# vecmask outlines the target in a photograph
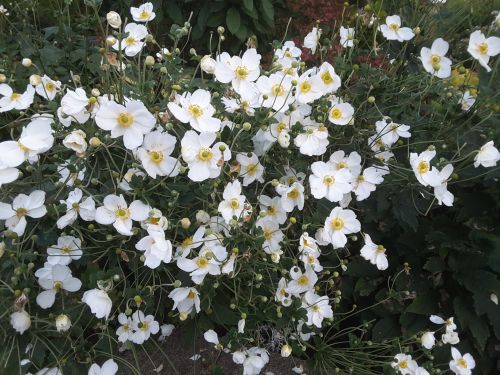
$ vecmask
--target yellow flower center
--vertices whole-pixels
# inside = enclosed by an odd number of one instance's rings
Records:
[[[272,231],[268,230],[264,230],[263,233],[264,236],[267,241],[268,239],[268,241],[272,239]]]
[[[56,85],[54,83],[50,82],[49,82],[45,84],[45,89],[50,92],[55,90],[56,89]]]
[[[13,93],[10,98],[12,100],[10,101],[15,101],[19,100],[22,96],[22,94],[17,93]]]
[[[282,133],[280,132],[284,130],[288,127],[287,126],[285,123],[281,122],[279,124],[278,122],[277,129],[278,133]]]
[[[252,176],[256,173],[257,169],[257,165],[252,163],[247,166],[247,174],[251,176]]]
[[[212,159],[213,155],[212,151],[210,149],[206,148],[202,148],[198,153],[198,159],[202,161],[207,161]]]
[[[241,80],[246,79],[249,73],[247,68],[243,66],[238,66],[235,71],[236,77]]]
[[[296,188],[292,190],[287,194],[288,198],[293,199],[297,199],[299,197],[300,193],[297,188],[296,190]]]
[[[284,54],[284,56],[288,58],[292,57],[292,55],[290,51],[288,50],[286,50]]]
[[[377,245],[377,247],[376,251],[379,253],[384,253],[386,250],[384,246],[382,245]]]
[[[345,162],[341,161],[337,163],[337,169],[342,169],[347,167],[347,164]]]
[[[306,275],[302,275],[297,279],[297,283],[301,286],[307,286],[309,284],[309,280],[307,276]]]
[[[193,239],[192,237],[189,237],[185,238],[182,242],[182,246],[185,247],[189,246],[193,244]]]
[[[308,93],[311,89],[311,85],[308,81],[304,82],[300,85],[300,92],[303,93]]]
[[[24,208],[18,208],[16,211],[16,215],[19,219],[20,218],[26,215],[27,214],[27,210]]]
[[[418,165],[418,167],[417,168],[420,174],[424,174],[428,172],[429,170],[429,164],[425,161],[421,161]]]
[[[311,264],[311,265],[315,263],[315,258],[313,256],[309,255],[307,258],[309,264]]]
[[[276,210],[275,207],[271,206],[267,209],[267,214],[273,216],[276,214]]]
[[[400,26],[394,23],[388,25],[390,29],[396,32],[400,29]]]
[[[338,108],[334,107],[330,112],[331,117],[335,119],[340,119],[342,116],[342,111]]]
[[[399,364],[399,367],[403,369],[404,369],[408,368],[408,364],[406,360],[403,360],[405,361],[401,361]]]
[[[360,182],[364,182],[365,180],[364,176],[363,175],[359,175],[357,178],[358,181]]]
[[[281,288],[280,291],[280,295],[283,297],[287,295],[286,289],[285,288]]]
[[[129,219],[130,215],[130,210],[127,208],[120,208],[115,211],[115,215],[118,219],[125,220]]]
[[[434,64],[439,64],[441,60],[441,56],[437,55],[432,55],[431,58],[431,62],[434,66]]]
[[[199,105],[195,104],[191,104],[190,106],[189,104],[188,110],[192,115],[193,117],[197,118],[203,115],[203,111],[201,107]]]
[[[153,163],[157,163],[157,164],[163,161],[164,157],[162,152],[160,151],[150,151],[149,154],[150,159]]]
[[[207,267],[208,265],[208,259],[207,259],[203,257],[199,257],[201,258],[197,258],[195,262],[198,268],[203,269]]]
[[[61,253],[68,254],[70,253],[70,249],[69,246],[66,245],[61,248]]]
[[[196,295],[196,293],[194,293],[191,289],[188,294],[187,298],[192,300],[195,299]]]
[[[333,79],[329,71],[326,71],[322,73],[320,77],[324,84],[328,85],[332,83],[333,83]]]
[[[238,199],[236,198],[232,198],[230,201],[229,205],[231,209],[238,209],[240,205]]]
[[[138,325],[139,328],[143,331],[147,331],[149,330],[149,326],[148,322],[140,322]]]
[[[336,218],[331,221],[331,228],[334,230],[342,230],[344,227],[344,221],[340,218]]]
[[[483,54],[487,54],[489,48],[487,43],[483,42],[484,43],[479,44],[478,48],[480,53]]]
[[[271,90],[273,95],[276,96],[283,96],[285,93],[284,87],[280,84],[276,84],[272,86],[272,90]]]
[[[313,312],[318,312],[320,311],[320,307],[317,305],[313,305],[312,308]]]
[[[335,178],[332,176],[325,176],[323,180],[324,184],[328,186],[332,185],[335,181]]]
[[[129,113],[124,112],[119,114],[117,120],[119,126],[123,128],[129,128],[133,123],[133,116]]]
[[[150,15],[150,13],[148,11],[144,10],[140,13],[140,16],[139,14],[140,19],[146,20],[149,19]]]
[[[128,36],[125,40],[125,43],[127,46],[131,46],[135,44],[136,43],[136,39],[132,36]]]
[[[465,358],[460,358],[457,362],[458,367],[460,367],[466,369],[468,366],[467,362],[463,359]]]
[[[63,285],[64,284],[60,281],[54,281],[53,286],[54,289],[58,290],[62,289]]]

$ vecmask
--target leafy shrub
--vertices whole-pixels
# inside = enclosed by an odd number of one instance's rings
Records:
[[[309,50],[307,64],[295,43],[274,41],[274,58],[269,66],[261,65],[261,56],[253,47],[233,56],[223,51],[228,33],[239,36],[244,9],[223,2],[229,31],[217,29],[209,55],[199,55],[194,47],[187,53],[190,40],[206,29],[199,19],[179,20],[167,30],[169,39],[156,36],[153,28],[164,10],[149,3],[129,9],[114,4],[118,13],[99,13],[99,0],[61,3],[57,27],[40,30],[28,23],[14,23],[25,2],[2,12],[2,27],[8,36],[2,45],[0,174],[1,188],[0,219],[5,221],[0,246],[1,333],[6,338],[0,361],[8,373],[115,373],[127,369],[141,373],[137,351],[159,350],[175,324],[190,337],[201,336],[243,366],[244,374],[258,374],[269,360],[268,351],[305,358],[314,373],[405,374],[495,372],[495,340],[500,338],[498,315],[498,159],[498,61],[499,39],[493,36],[498,28],[488,11],[483,19],[461,7],[454,18],[446,6],[421,1],[368,3],[362,10],[346,5],[342,25],[317,25],[300,44]],[[132,351],[135,364],[119,352]],[[467,31],[471,21],[484,21]]]

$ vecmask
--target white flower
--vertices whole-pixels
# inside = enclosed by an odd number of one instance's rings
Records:
[[[451,348],[452,359],[449,363],[450,370],[454,372],[457,375],[469,375],[473,372],[471,370],[475,368],[475,361],[473,357],[468,353],[463,355],[454,347]]]
[[[441,184],[434,187],[434,194],[437,200],[439,205],[443,204],[447,206],[453,206],[454,197],[452,193],[447,190],[447,182],[453,171],[453,167],[452,164],[448,164],[439,172],[439,176],[441,180]]]
[[[144,252],[145,260],[144,265],[152,269],[157,268],[162,262],[167,263],[171,262],[172,258],[172,245],[170,241],[165,239],[165,234],[162,228],[154,225],[149,225],[147,229],[148,235],[141,239],[135,246],[137,250]]]
[[[51,273],[44,275],[38,279],[39,284],[45,290],[39,294],[36,299],[37,304],[43,309],[50,308],[54,303],[57,292],[64,290],[71,292],[77,292],[81,287],[82,283],[78,278],[72,277],[71,270],[66,266],[57,264],[51,267]]]
[[[281,65],[284,68],[289,68],[292,66],[292,62],[298,61],[300,57],[302,52],[300,48],[296,47],[294,41],[286,41],[282,47],[275,50],[275,55],[277,58],[277,63]]]
[[[327,163],[319,161],[313,163],[311,166],[311,170],[313,174],[309,176],[309,181],[312,195],[317,199],[325,198],[332,202],[339,202],[346,193],[350,192],[352,188],[350,182],[352,178],[351,173],[345,168],[338,170],[334,164],[330,162]]]
[[[312,54],[315,54],[321,35],[322,30],[316,27],[313,27],[312,31],[307,34],[304,39],[303,44],[304,47],[310,49]]]
[[[237,351],[233,353],[233,361],[238,364],[243,364],[243,375],[258,375],[265,366],[269,361],[269,355],[263,348],[253,347],[248,349],[243,352]]]
[[[241,194],[241,184],[238,179],[234,181],[227,184],[224,190],[223,195],[224,200],[219,203],[218,210],[221,214],[228,225],[235,216],[237,221],[241,216],[243,214],[245,201],[245,196]]]
[[[271,218],[266,216],[256,222],[256,227],[261,228],[263,233],[263,236],[265,240],[262,244],[262,248],[267,254],[271,254],[280,250],[280,242],[283,240],[284,236],[283,232],[279,228],[279,224]]]
[[[53,131],[50,124],[53,122],[53,117],[49,115],[36,115],[31,118],[31,122],[23,128],[21,135],[17,141],[5,141],[0,143],[0,164],[6,167],[16,167],[27,160],[31,163],[37,162],[39,154],[48,151],[52,146],[54,142]]]
[[[209,330],[205,332],[203,336],[206,341],[215,345],[219,345],[219,339],[217,333],[213,330]]]
[[[329,319],[333,318],[333,311],[331,307],[327,296],[320,296],[314,293],[314,291],[310,290],[304,296],[302,302],[302,307],[307,310],[307,320],[306,324],[310,326],[313,325],[317,327],[317,328],[321,328],[322,322],[325,318]]]
[[[149,211],[147,219],[141,222],[141,226],[142,228],[147,230],[151,227],[156,230],[162,230],[164,231],[168,229],[169,225],[168,219],[164,216],[160,210],[154,208]]]
[[[315,77],[321,88],[321,90],[324,94],[335,93],[341,85],[341,81],[340,77],[336,74],[334,69],[332,65],[328,62],[324,62],[320,67]]]
[[[10,183],[18,179],[19,177],[19,171],[17,168],[9,167],[4,166],[0,160],[0,187],[4,184]]]
[[[290,275],[291,279],[288,283],[287,292],[294,295],[298,295],[305,292],[313,290],[314,286],[317,282],[318,278],[316,274],[312,268],[306,267],[304,274],[300,269],[300,268],[295,266],[290,269]]]
[[[480,165],[484,167],[494,167],[500,159],[500,153],[494,145],[494,141],[489,141],[480,148],[474,159],[474,167],[478,167]]]
[[[242,185],[247,186],[256,180],[260,182],[264,182],[263,176],[264,168],[260,163],[258,158],[256,154],[252,152],[253,153],[247,154],[237,154],[236,159],[240,165],[239,177],[243,177],[243,181]]]
[[[113,101],[105,101],[100,107],[95,118],[96,124],[103,130],[111,131],[111,138],[117,138],[123,136],[123,140],[124,144],[127,149],[134,149],[140,146],[143,142],[143,136],[152,130],[156,122],[155,118],[147,109],[142,102],[137,101],[128,101],[124,106]]]
[[[429,319],[430,319],[430,321],[436,324],[445,324],[446,326],[446,332],[451,332],[455,330],[456,330],[457,327],[455,323],[454,322],[454,317],[451,317],[446,320],[436,315],[431,315]]]
[[[211,147],[216,138],[216,133],[204,133],[198,134],[192,130],[188,130],[181,141],[181,152],[183,160],[188,164],[189,169],[188,176],[191,180],[196,182],[203,181],[209,178],[214,178],[219,176],[223,162],[231,159],[231,154],[228,147],[223,146],[224,154],[220,151],[221,146],[217,147],[215,146]]]
[[[325,221],[323,236],[332,244],[334,248],[339,248],[344,247],[347,242],[346,234],[356,233],[361,230],[361,224],[356,218],[355,214],[352,210],[344,209],[340,207],[335,207]]]
[[[392,16],[387,16],[385,21],[386,23],[379,26],[379,31],[381,31],[384,37],[388,40],[396,40],[400,42],[411,40],[415,35],[410,28],[406,27],[401,27],[401,19],[397,14]]]
[[[45,191],[35,190],[28,196],[24,194],[20,194],[13,200],[12,204],[0,203],[0,220],[5,220],[5,224],[8,229],[14,232],[20,237],[24,234],[27,223],[26,216],[37,219],[43,217],[47,212],[46,206],[44,205],[45,197]]]
[[[262,107],[271,108],[279,112],[283,112],[287,111],[294,98],[291,92],[292,90],[292,83],[293,77],[279,72],[277,73],[273,73],[269,76],[260,76],[256,83],[259,90],[262,96]]]
[[[172,102],[168,103],[168,108],[177,119],[183,123],[189,123],[193,129],[199,132],[216,132],[220,130],[221,122],[219,119],[212,117],[215,113],[215,109],[211,104],[211,95],[209,91],[201,89],[197,89],[192,94],[187,92],[182,95],[176,95],[176,103]]]
[[[21,94],[14,92],[10,86],[4,83],[0,84],[0,95],[3,96],[0,100],[0,113],[9,111],[13,109],[19,110],[23,110],[29,108],[33,102],[34,98],[35,90],[31,85],[27,85],[25,92]]]
[[[47,249],[48,256],[46,261],[50,264],[54,265],[58,264],[62,265],[66,265],[70,264],[72,260],[76,260],[80,259],[83,253],[81,249],[81,239],[71,236],[62,236],[58,238],[57,245],[52,246]]]
[[[418,366],[417,362],[413,360],[411,355],[401,353],[399,354],[398,354],[394,357],[395,361],[391,363],[391,365],[394,369],[398,370],[401,375],[414,375],[415,370],[419,367]]]
[[[132,202],[129,207],[128,207],[126,202],[122,195],[118,196],[114,195],[109,195],[104,198],[103,206],[97,208],[95,215],[95,221],[101,224],[107,225],[112,224],[120,234],[129,236],[133,234],[131,230],[132,228],[132,220],[137,221],[143,221],[147,219],[149,212],[151,208],[138,200]]]
[[[118,370],[118,366],[116,362],[112,359],[109,359],[103,363],[102,366],[97,365],[96,363],[92,364],[89,370],[88,375],[113,375],[117,374]]]
[[[86,140],[85,141],[86,135],[82,130],[75,130],[68,134],[64,139],[62,143],[66,147],[76,152],[77,155],[80,156],[84,154],[88,146]]]
[[[284,184],[280,184],[276,187],[276,191],[281,195],[281,204],[284,211],[288,212],[292,212],[295,206],[300,210],[302,210],[304,206],[304,189],[303,185],[299,182],[295,182],[289,186]]]
[[[428,371],[425,368],[421,367],[417,367],[415,370],[414,374],[412,375],[430,375]]]
[[[75,121],[81,124],[85,123],[90,117],[90,113],[89,110],[92,106],[83,88],[78,88],[74,90],[67,89],[66,94],[62,97],[61,102],[61,106],[58,110],[58,115],[59,119],[64,126],[70,126],[71,122]]]
[[[185,238],[176,249],[176,256],[184,257],[188,256],[191,250],[200,247],[203,243],[203,239],[205,231],[205,226],[200,226],[193,235]],[[210,216],[208,220],[210,221]]]
[[[143,40],[148,34],[147,28],[143,25],[132,23],[130,23],[125,26],[124,32],[127,34],[127,37],[121,40],[117,40],[113,47],[116,50],[124,50],[126,56],[132,57],[139,53],[142,49],[145,44]]]
[[[111,11],[106,14],[106,19],[108,23],[111,27],[115,29],[119,29],[122,23],[121,17],[120,16],[117,12]]]
[[[355,28],[345,28],[341,26],[339,31],[340,35],[340,45],[347,48],[348,47],[353,47],[354,45]]]
[[[118,321],[120,324],[119,328],[115,331],[118,337],[118,341],[123,343],[131,339],[132,331],[132,319],[124,314],[125,313],[120,313],[118,316]]]
[[[61,314],[57,316],[55,322],[56,328],[58,332],[65,332],[69,330],[71,326],[71,320],[68,316],[64,314]]]
[[[411,133],[409,132],[410,126],[402,124],[398,124],[393,122],[387,123],[386,119],[382,119],[384,120],[377,121],[376,124],[377,138],[378,136],[382,140],[383,144],[389,147],[398,141],[400,137],[407,138],[411,137]]]
[[[459,337],[457,332],[453,331],[447,331],[446,333],[441,336],[441,339],[444,344],[449,344],[454,345],[459,343],[460,341]]]
[[[142,146],[137,149],[137,155],[148,175],[155,179],[158,176],[168,176],[173,177],[177,176],[179,172],[180,164],[176,159],[170,156],[175,148],[176,138],[167,133],[163,133],[160,131],[153,131],[145,136]]]
[[[14,329],[16,331],[20,334],[22,334],[31,327],[31,320],[30,315],[24,310],[20,310],[22,311],[15,312],[10,315],[10,323]]]
[[[133,177],[135,176],[135,177],[144,179],[145,175],[143,172],[136,168],[129,168],[125,174],[124,173],[123,178],[119,183],[120,190],[121,189],[125,191],[129,191],[133,189],[130,186],[130,181],[131,183]]]
[[[171,335],[175,327],[174,325],[170,324],[164,324],[160,326],[160,331],[161,333],[159,339],[160,342],[165,340],[165,338]]]
[[[201,284],[207,274],[214,275],[220,275],[221,271],[220,267],[222,263],[227,257],[227,252],[225,247],[221,246],[219,241],[217,240],[209,243],[205,242],[205,244],[200,251],[198,256],[194,259],[182,258],[177,258],[177,266],[182,270],[189,273],[193,282],[197,284]]]
[[[468,48],[467,50],[472,57],[478,60],[481,65],[490,73],[491,69],[488,64],[490,57],[495,56],[500,53],[500,38],[495,36],[490,37],[486,38],[484,34],[480,30],[476,30],[470,35]]]
[[[257,53],[256,49],[252,48],[246,51],[241,58],[238,56],[231,57],[228,53],[224,52],[216,57],[217,64],[216,62],[214,73],[216,80],[223,83],[227,83],[231,82],[234,90],[241,95],[243,92],[248,91],[251,85],[248,83],[256,81],[260,74],[260,63],[261,55]]]
[[[384,181],[383,174],[387,174],[383,169],[375,167],[369,167],[364,169],[362,174],[357,177],[353,183],[353,192],[355,193],[357,201],[361,201],[369,197],[371,193],[376,190],[376,185],[380,184]]]
[[[329,116],[328,118],[331,123],[338,125],[346,125],[350,123],[353,118],[354,112],[354,108],[348,103],[341,102],[339,98],[334,97],[331,102],[332,107],[329,110]]]
[[[87,197],[81,202],[83,194],[79,188],[75,188],[74,190],[70,192],[66,201],[62,200],[59,202],[66,205],[66,214],[60,217],[57,221],[57,228],[62,229],[69,225],[75,222],[79,215],[84,221],[93,221],[95,217],[95,203],[91,197]]]
[[[195,288],[191,287],[183,287],[179,288],[176,288],[169,293],[168,297],[174,301],[174,306],[173,304],[172,310],[178,309],[179,313],[184,313],[188,314],[195,308],[196,313],[200,312],[200,305],[199,292]]]
[[[153,4],[150,2],[148,2],[143,4],[138,7],[131,7],[130,10],[132,16],[135,22],[146,22],[150,21],[154,19],[156,15],[154,11],[153,10]]]
[[[108,319],[112,306],[112,302],[105,290],[97,289],[87,290],[83,295],[82,302],[86,304],[90,307],[93,314],[98,318],[104,318]]]
[[[360,174],[361,170],[361,156],[355,151],[351,152],[347,157],[342,149],[331,154],[329,162],[334,164],[338,170],[345,168],[351,173],[353,179]]]
[[[286,290],[288,290],[288,286],[285,278],[283,276],[279,281],[277,289],[275,295],[275,301],[280,302],[282,305],[286,307],[291,305],[292,301],[290,293]]]
[[[268,217],[279,224],[283,224],[287,218],[287,214],[284,210],[281,204],[281,198],[277,197],[271,198],[265,195],[260,195],[258,199],[261,207],[261,210],[265,211],[266,215],[265,217]]]
[[[460,99],[458,104],[460,104],[463,111],[468,111],[474,104],[476,100],[476,96],[471,94],[472,93],[468,90],[464,92],[464,93]]]
[[[138,310],[133,313],[132,318],[132,326],[133,332],[130,337],[131,341],[137,344],[141,344],[150,338],[150,334],[155,334],[159,332],[159,323],[155,319],[153,315],[149,315],[145,316],[143,312]]]
[[[430,331],[428,331],[424,333],[421,338],[421,343],[423,347],[429,350],[433,348],[435,344],[436,340],[434,334],[434,332]]]
[[[373,243],[369,235],[364,233],[365,244],[361,250],[360,253],[362,257],[370,262],[371,264],[376,265],[379,270],[384,270],[388,268],[388,263],[386,254],[386,248],[382,245],[377,245]]]
[[[323,95],[323,84],[320,83],[316,76],[312,74],[314,70],[310,69],[302,74],[297,80],[295,95],[295,98],[299,104],[304,104],[312,102],[319,98]]]
[[[41,83],[35,87],[36,93],[42,97],[48,100],[53,100],[58,92],[60,91],[61,87],[61,81],[55,81],[50,78],[46,75],[41,77]]]
[[[430,161],[433,159],[437,152],[433,150],[426,150],[420,154],[410,153],[410,163],[417,179],[423,186],[429,186],[433,187],[441,185],[442,181],[438,170],[430,165]]]
[[[328,137],[328,131],[326,127],[322,124],[309,124],[304,126],[305,132],[298,134],[294,141],[295,146],[299,147],[300,153],[310,156],[314,156],[323,155],[326,151],[329,144]]]
[[[446,41],[441,38],[437,38],[433,43],[430,49],[426,47],[422,47],[420,54],[420,59],[426,71],[439,78],[448,78],[451,74],[451,60],[445,56],[448,51],[449,45]]]

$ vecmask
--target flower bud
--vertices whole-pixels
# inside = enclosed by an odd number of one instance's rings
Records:
[[[92,137],[89,142],[92,147],[97,147],[101,145],[101,141],[96,137]]]
[[[186,312],[182,312],[179,314],[179,318],[181,321],[185,321],[188,317],[188,313]]]
[[[284,357],[289,357],[291,355],[292,351],[292,347],[290,345],[286,344],[282,346],[281,351],[281,356]]]
[[[25,67],[30,67],[32,64],[32,60],[28,58],[23,58],[21,62],[21,64]]]
[[[145,59],[145,65],[148,66],[153,66],[155,62],[155,60],[153,56],[147,56]]]
[[[2,83],[6,82],[7,78],[5,74],[0,74],[0,83]]]
[[[185,217],[181,219],[180,222],[183,229],[187,229],[191,226],[191,222],[189,218]]]
[[[210,216],[206,211],[200,210],[196,212],[196,219],[199,223],[203,224],[207,224],[210,220]]]
[[[36,86],[42,83],[41,77],[39,75],[35,74],[34,74],[29,77],[29,81],[32,86]]]
[[[64,332],[70,329],[71,325],[71,321],[69,317],[67,315],[63,314],[62,314],[58,316],[57,315],[55,322],[56,328],[58,332]]]
[[[117,39],[116,38],[112,36],[108,36],[106,39],[106,44],[109,48],[110,47],[116,44],[117,43]]]
[[[376,99],[375,98],[374,96],[369,96],[367,100],[368,102],[372,104],[373,103],[374,103]]]
[[[221,35],[225,32],[225,28],[223,26],[219,26],[217,29],[218,34]]]
[[[108,23],[112,28],[117,29],[121,27],[122,22],[121,18],[119,14],[113,11],[107,12],[106,19]]]
[[[419,35],[421,32],[420,26],[419,28],[418,26],[414,28],[413,31],[415,35]]]
[[[209,55],[205,55],[201,60],[200,63],[201,68],[205,73],[209,74],[213,74],[215,70],[216,61]]]
[[[6,247],[5,242],[1,241],[3,242],[0,242],[0,258],[4,255]]]

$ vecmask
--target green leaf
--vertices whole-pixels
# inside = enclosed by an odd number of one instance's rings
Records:
[[[435,297],[432,293],[427,292],[420,295],[407,307],[406,312],[408,312],[423,315],[429,315],[437,311],[437,303]]]
[[[471,304],[462,297],[456,297],[453,302],[455,312],[460,324],[462,329],[464,328],[468,328],[472,334],[480,351],[483,351],[485,347],[487,341],[490,336],[490,331],[484,319],[479,319],[478,314],[469,307]]]
[[[228,27],[229,30],[233,35],[237,33],[240,27],[240,22],[241,22],[240,18],[240,14],[238,10],[233,7],[228,10],[228,11],[226,15],[226,23]]]
[[[373,327],[372,332],[372,336],[374,340],[380,340],[393,337],[400,335],[400,331],[399,324],[394,317],[386,317],[379,320]]]
[[[235,35],[239,40],[243,41],[247,38],[248,32],[247,27],[243,24],[242,23],[240,27],[238,30]]]
[[[243,0],[243,4],[244,8],[250,12],[253,12],[254,8],[253,0]]]
[[[262,8],[264,16],[264,18],[271,23],[274,21],[274,8],[272,2],[269,0],[262,0]]]

